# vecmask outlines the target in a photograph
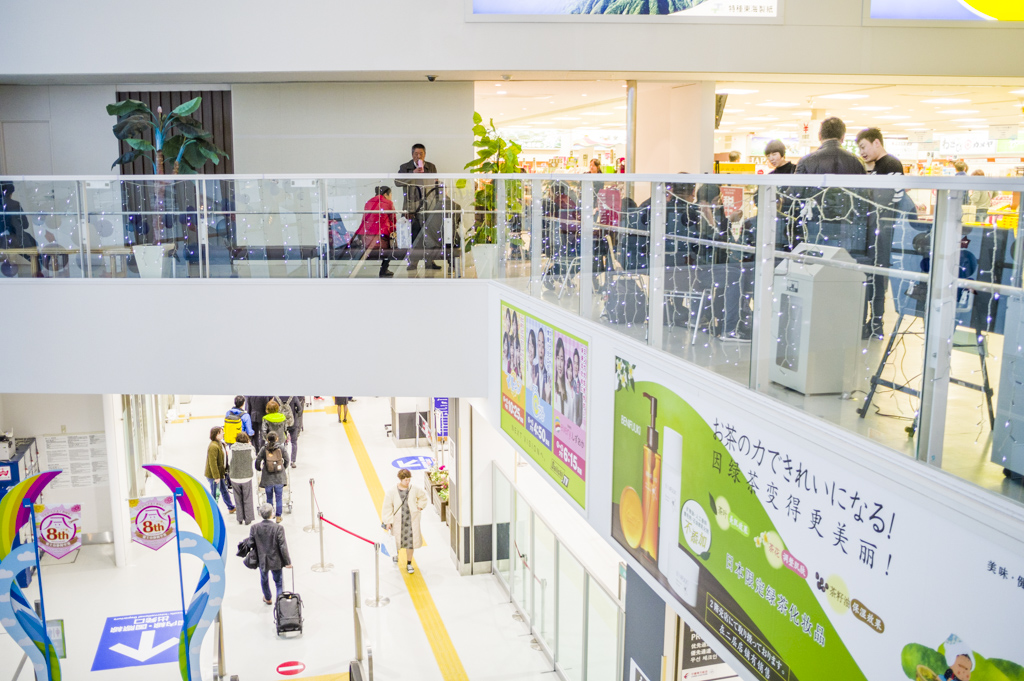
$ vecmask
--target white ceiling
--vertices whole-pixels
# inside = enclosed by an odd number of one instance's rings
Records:
[[[879,126],[889,137],[910,131],[927,130],[942,133],[955,133],[986,129],[990,125],[1023,124],[1024,84],[983,85],[976,81],[970,84],[941,85],[931,78],[929,83],[875,83],[765,82],[762,77],[717,82],[717,91],[741,90],[754,91],[742,94],[730,94],[720,129],[721,134],[769,133],[775,131],[798,131],[802,122],[811,120],[811,109],[822,109],[826,115],[840,116],[851,130]],[[620,80],[582,81],[496,81],[476,82],[476,108],[486,119],[493,118],[497,127],[524,127],[536,129],[622,129],[625,123],[625,82]]]

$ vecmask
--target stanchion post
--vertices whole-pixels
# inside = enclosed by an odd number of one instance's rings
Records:
[[[379,567],[381,548],[381,543],[374,543],[375,551],[375,599],[366,599],[366,605],[370,607],[383,607],[389,604],[390,598],[380,596],[380,588]]]
[[[320,550],[320,562],[312,566],[312,570],[315,572],[327,572],[334,568],[333,564],[325,563],[324,552],[323,516],[320,512],[318,515],[319,536]]]
[[[303,528],[303,531],[307,533],[313,533],[317,532],[317,524],[315,502],[315,479],[310,477],[309,481],[310,485],[311,505],[311,523]]]

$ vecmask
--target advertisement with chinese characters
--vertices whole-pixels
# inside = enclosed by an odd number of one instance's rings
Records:
[[[1024,648],[1012,623],[1024,612],[1024,560],[977,533],[949,522],[922,503],[834,463],[826,455],[827,443],[813,443],[784,427],[736,410],[727,400],[682,384],[664,385],[664,373],[616,357],[611,531],[614,538],[712,633],[711,645],[732,653],[754,677],[766,680],[821,678],[824,669],[837,680],[888,679],[983,681],[1024,681]]]
[[[502,406],[501,419],[502,429],[540,465],[580,506],[585,508],[587,388],[588,343],[504,302],[501,307],[502,326],[501,371]]]
[[[974,21],[1024,21],[1024,4],[1017,0],[871,0],[871,18],[876,19]]]
[[[778,0],[756,0],[752,2],[742,2],[735,0],[472,0],[473,14],[478,15],[559,15],[641,16],[712,17],[741,17],[772,18],[778,15]]]

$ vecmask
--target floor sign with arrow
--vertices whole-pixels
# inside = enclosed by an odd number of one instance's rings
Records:
[[[177,639],[182,622],[181,611],[173,611],[107,618],[92,667],[92,671],[175,662],[177,658]]]

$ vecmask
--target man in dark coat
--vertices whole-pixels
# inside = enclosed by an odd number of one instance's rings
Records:
[[[291,468],[297,467],[298,438],[303,426],[303,413],[305,404],[305,396],[291,396],[289,397],[282,397],[290,407],[293,415],[293,422],[292,426],[287,428],[287,432],[291,443]]]
[[[250,530],[250,536],[253,540],[258,559],[263,599],[266,604],[272,604],[269,586],[269,576],[272,575],[276,586],[276,597],[280,597],[283,591],[283,568],[291,568],[291,561],[283,526],[269,520],[273,513],[273,507],[268,503],[263,503],[259,510],[262,521],[252,526]]]
[[[396,180],[395,184],[403,190],[403,213],[410,222],[412,242],[415,242],[423,227],[425,190],[434,182],[425,180]],[[418,143],[412,146],[412,159],[399,167],[398,174],[432,174],[437,173],[436,165],[425,160],[425,148],[423,144]],[[415,249],[411,249],[407,254],[409,261],[407,269],[415,270],[423,254]],[[431,269],[441,269],[435,265],[431,268],[429,262],[427,267]]]
[[[802,187],[792,192],[798,197],[804,223],[802,232],[807,242],[844,248],[857,262],[868,263],[867,205],[861,192],[841,187]],[[865,167],[857,156],[841,148],[846,132],[845,122],[836,117],[831,117],[822,121],[819,131],[820,147],[815,151],[803,157],[797,165],[795,174],[839,174],[866,175]]]
[[[254,447],[258,451],[265,443],[262,433],[262,421],[266,413],[266,406],[270,398],[267,396],[246,396],[246,402],[251,420],[251,425],[255,432]]]

